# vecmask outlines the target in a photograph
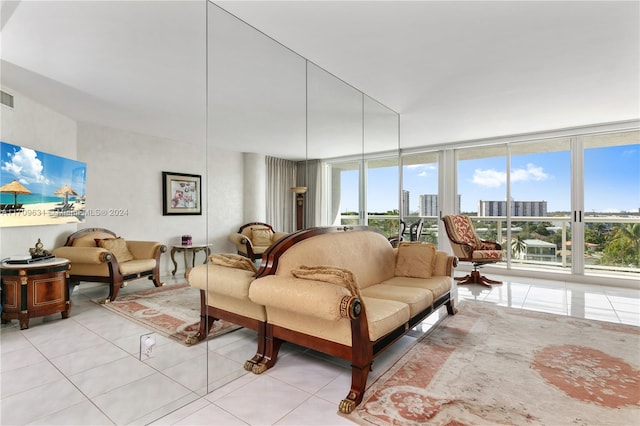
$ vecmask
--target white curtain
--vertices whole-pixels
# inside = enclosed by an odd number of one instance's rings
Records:
[[[296,162],[279,158],[266,156],[266,169],[267,183],[266,190],[267,194],[266,201],[266,220],[276,231],[289,232],[295,232],[295,195],[290,189],[296,185]]]

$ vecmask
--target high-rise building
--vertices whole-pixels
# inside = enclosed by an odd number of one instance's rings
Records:
[[[440,208],[438,199],[438,195],[434,194],[424,194],[419,196],[419,212],[420,216],[434,216],[438,217],[440,213]],[[460,208],[461,196],[458,194],[455,201],[455,213],[458,214],[460,213]]]
[[[402,190],[402,216],[404,217],[409,216],[410,208],[410,201],[409,203],[410,196],[410,192],[407,190]]]
[[[542,217],[547,216],[547,201],[511,201],[511,216],[525,216]],[[480,200],[478,207],[478,216],[507,216],[507,201],[486,201]]]

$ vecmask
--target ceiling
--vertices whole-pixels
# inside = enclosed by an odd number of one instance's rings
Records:
[[[262,32],[401,114],[401,147],[411,147],[635,119],[640,118],[640,3],[607,1],[494,2],[480,1],[221,1],[215,3]],[[131,130],[185,142],[202,141],[205,134],[206,76],[206,17],[204,1],[78,2],[24,2],[4,1],[2,5],[1,64],[2,84],[76,120]]]

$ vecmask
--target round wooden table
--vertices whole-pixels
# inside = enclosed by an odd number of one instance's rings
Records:
[[[64,258],[53,258],[26,264],[10,264],[4,261],[0,266],[0,270],[2,306],[1,322],[5,324],[14,319],[18,320],[20,324],[20,329],[28,329],[30,318],[45,316],[60,312],[63,319],[69,317],[72,304],[69,299],[68,280],[69,260]]]

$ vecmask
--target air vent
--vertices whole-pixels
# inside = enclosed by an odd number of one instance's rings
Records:
[[[8,93],[4,92],[5,91],[0,91],[0,103],[9,107],[12,108],[14,107],[14,97]]]

